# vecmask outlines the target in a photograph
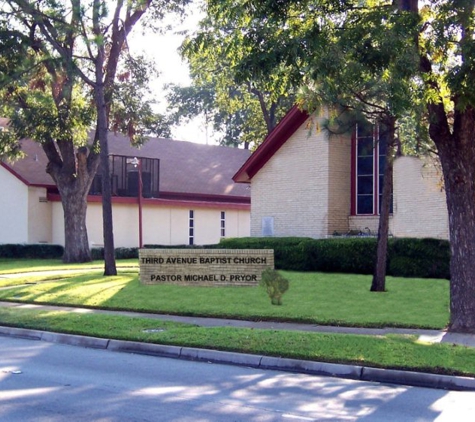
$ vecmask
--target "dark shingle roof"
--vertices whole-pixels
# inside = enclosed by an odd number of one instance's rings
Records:
[[[250,152],[246,150],[227,147],[206,145],[160,138],[151,138],[140,148],[131,147],[129,139],[119,134],[109,133],[109,151],[111,155],[118,155],[143,158],[160,158],[160,191],[164,192],[209,195],[241,196],[248,198],[250,194],[246,186],[234,183],[232,176],[250,156]],[[7,164],[15,173],[30,185],[40,185],[53,186],[54,184],[50,176],[45,171],[47,159],[40,145],[30,140],[22,140],[22,148],[27,157],[14,163]]]

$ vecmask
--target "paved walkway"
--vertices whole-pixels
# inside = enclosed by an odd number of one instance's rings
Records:
[[[397,328],[368,328],[350,327],[330,326],[310,324],[276,322],[239,320],[215,318],[194,317],[149,313],[101,310],[75,307],[28,304],[12,302],[0,302],[0,307],[9,307],[21,309],[56,310],[60,310],[77,313],[92,313],[129,316],[187,323],[208,327],[218,327],[223,326],[241,328],[268,329],[273,330],[287,330],[328,333],[339,333],[383,336],[389,334],[412,335],[418,336],[420,341],[434,343],[438,342],[456,344],[471,347],[475,347],[475,334],[466,334],[450,333],[440,330],[428,330]]]

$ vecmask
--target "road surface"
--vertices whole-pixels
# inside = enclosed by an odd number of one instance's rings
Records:
[[[195,362],[90,349],[38,341],[0,337],[0,421],[5,422],[51,422],[98,421],[102,422],[145,421],[159,421],[202,422],[209,421],[242,422],[356,421],[475,421],[475,392],[459,392],[390,385],[262,370],[242,367]]]

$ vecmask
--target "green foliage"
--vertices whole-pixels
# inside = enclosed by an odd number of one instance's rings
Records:
[[[405,277],[442,278],[450,279],[450,249],[449,242],[445,240],[435,239],[422,239],[396,238],[389,241],[389,253],[390,259],[388,265],[388,273],[395,275]]]
[[[333,272],[359,274],[373,274],[377,239],[372,237],[314,239],[293,237],[285,238],[268,237],[270,238],[246,238],[222,239],[218,247],[234,249],[274,249],[275,267],[279,269],[298,271],[308,271]],[[437,239],[393,238],[388,241],[387,271],[388,275],[403,277],[436,278],[450,279],[450,253],[448,241]]]
[[[188,60],[193,83],[191,87],[181,88],[189,93],[194,90],[198,93],[203,90],[209,92],[212,100],[211,108],[201,109],[200,114],[204,115],[220,135],[221,143],[229,145],[243,144],[255,146],[261,142],[294,103],[295,93],[295,86],[290,83],[288,67],[281,65],[268,68],[268,72],[256,72],[255,63],[247,63],[246,59],[251,53],[246,43],[246,33],[241,31],[241,23],[234,20],[232,16],[222,14],[219,9],[208,3],[206,18],[200,22],[200,27],[196,34],[185,41],[182,47],[182,56]],[[228,5],[223,3],[222,7],[227,8]],[[172,108],[176,110],[175,103]]]
[[[313,271],[336,272],[360,274],[372,274],[374,266],[376,251],[376,238],[351,238],[341,239],[326,239],[306,241],[303,245],[303,249],[307,264],[307,271]]]
[[[61,245],[43,244],[0,244],[0,258],[6,258],[37,259],[35,258],[44,259],[58,259],[62,257],[64,249]]]
[[[265,288],[268,295],[271,300],[272,305],[282,305],[282,297],[285,292],[289,289],[289,281],[280,274],[280,273],[273,269],[267,267],[262,273],[262,277],[259,285]]]
[[[307,270],[307,261],[303,249],[303,241],[311,238],[289,237],[269,237],[253,238],[250,237],[246,238],[231,238],[221,239],[218,246],[222,248],[235,249],[274,249],[275,268],[278,269]]]
[[[152,135],[166,137],[170,137],[171,135],[169,123],[164,116],[153,111],[153,107],[157,102],[151,99],[153,95],[150,85],[152,78],[158,76],[155,70],[155,63],[140,56],[135,57],[127,56],[122,61],[118,70],[117,82],[115,82],[112,94],[111,121],[111,130],[125,134],[128,136],[132,144],[137,145],[141,145],[146,139],[146,137]]]
[[[129,248],[122,247],[118,248],[115,248],[115,259],[129,259],[138,258],[138,248]],[[104,260],[104,248],[91,248],[91,255],[93,260]]]

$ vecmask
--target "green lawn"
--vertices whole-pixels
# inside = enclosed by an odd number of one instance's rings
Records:
[[[94,261],[89,263],[77,264],[64,264],[60,259],[12,259],[0,258],[0,274],[10,274],[35,271],[41,271],[69,269],[84,269],[91,268],[102,269],[104,265],[103,261]],[[138,268],[138,259],[129,259],[127,260],[117,260],[117,267],[133,267]]]
[[[150,312],[260,320],[292,321],[332,325],[377,327],[382,326],[432,328],[441,329],[448,323],[448,281],[437,279],[409,279],[388,277],[387,284],[388,291],[384,293],[370,293],[369,289],[371,281],[370,276],[337,274],[282,272],[290,281],[289,291],[283,295],[283,306],[272,306],[263,288],[259,287],[198,287],[167,285],[143,285],[139,283],[137,270],[123,268],[117,277],[106,277],[99,271],[58,279],[42,281],[35,284],[0,291],[0,300],[69,305]],[[21,284],[28,280],[21,279]]]
[[[185,324],[132,317],[89,314],[73,314],[62,311],[41,311],[0,308],[0,321],[4,325],[109,338],[173,345],[186,346],[310,360],[419,371],[436,373],[475,376],[475,349],[445,344],[420,344],[415,336],[371,336],[298,332],[221,327],[208,328]],[[164,331],[160,332],[145,332],[150,329]]]
[[[362,275],[282,272],[290,280],[290,290],[283,296],[283,306],[273,306],[262,287],[189,287],[169,285],[141,285],[138,279],[137,260],[120,262],[118,277],[106,277],[102,275],[102,263],[94,263],[90,272],[49,276],[39,274],[7,280],[0,277],[0,287],[9,283],[17,285],[0,291],[0,299],[17,302],[40,303],[109,309],[260,320],[272,320],[369,327],[388,326],[430,328],[442,329],[448,322],[448,280],[410,279],[387,277],[387,293],[369,293],[371,277]],[[0,324],[101,337],[225,350],[311,360],[357,364],[376,367],[396,368],[439,373],[475,376],[475,349],[443,344],[420,344],[416,337],[400,336],[371,336],[297,332],[235,328],[207,328],[150,319],[87,313],[73,314],[67,312],[4,308],[0,308]],[[52,269],[91,268],[91,265],[65,266],[59,262],[0,261],[0,274],[25,271],[35,268]],[[157,333],[148,333],[144,331],[151,328],[165,330]]]

